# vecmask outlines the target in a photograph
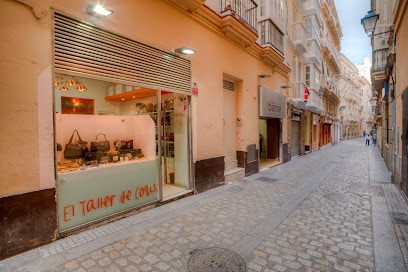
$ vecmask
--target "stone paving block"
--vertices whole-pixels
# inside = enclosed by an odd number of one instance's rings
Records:
[[[381,155],[373,154],[356,140],[344,142],[293,160],[249,177],[243,182],[236,182],[144,212],[140,215],[117,221],[103,228],[98,228],[48,247],[43,251],[44,265],[54,256],[63,257],[52,271],[108,271],[186,271],[188,260],[193,250],[217,246],[233,249],[242,253],[247,265],[248,271],[375,271],[375,238],[372,221],[372,199],[376,197],[392,197],[392,193],[381,194],[381,190],[371,184],[370,178],[372,163],[364,159],[368,157],[378,156],[378,163],[381,164]],[[76,254],[75,248],[88,245],[89,250]],[[112,240],[105,238],[99,242],[98,238],[107,236]],[[376,178],[385,178],[375,172]],[[401,238],[404,233],[399,225]],[[376,205],[387,205],[383,201]]]

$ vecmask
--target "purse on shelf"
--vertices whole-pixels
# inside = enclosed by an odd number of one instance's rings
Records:
[[[122,150],[126,150],[133,149],[133,140],[123,140],[121,141],[120,142],[120,149]]]
[[[116,140],[114,143],[116,150],[121,154],[131,153],[133,155],[131,156],[136,156],[135,149],[134,151],[133,144],[133,140]]]
[[[108,152],[110,149],[110,143],[106,138],[105,134],[101,133],[96,135],[96,141],[91,141],[91,151],[93,152],[97,151],[104,152]],[[100,135],[104,137],[104,141],[98,141],[98,136],[100,136]]]
[[[117,151],[121,151],[132,150],[133,148],[133,140],[116,140],[114,143],[115,147]]]
[[[83,141],[80,136],[77,130],[74,130],[70,138],[68,143],[65,145],[64,154],[64,158],[67,159],[76,159],[83,158],[88,150],[87,145],[87,141]],[[75,136],[79,137],[78,138],[78,141],[73,141]]]

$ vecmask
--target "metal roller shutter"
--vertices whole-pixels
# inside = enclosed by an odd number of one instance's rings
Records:
[[[123,83],[143,87],[170,91],[191,93],[191,65],[190,61],[175,55],[129,39],[55,12],[54,13],[54,66],[56,72],[91,78],[119,83]]]
[[[300,121],[291,121],[291,158],[293,158],[299,155],[300,153]]]

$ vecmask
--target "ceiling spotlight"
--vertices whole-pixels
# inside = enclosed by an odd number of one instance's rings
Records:
[[[184,47],[179,48],[175,49],[175,52],[181,54],[187,55],[191,55],[196,53],[196,51],[190,48]]]
[[[280,88],[285,89],[291,88],[291,86],[287,85],[283,85],[285,86],[280,86]]]
[[[268,74],[267,74],[261,74],[257,76],[260,78],[268,78],[272,76]]]
[[[87,8],[87,12],[91,15],[95,16],[96,17],[104,17],[109,15],[113,13],[113,11],[105,8],[101,5],[97,4],[89,4]]]

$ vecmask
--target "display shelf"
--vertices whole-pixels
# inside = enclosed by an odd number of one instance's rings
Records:
[[[138,89],[122,93],[110,96],[106,96],[105,99],[107,101],[128,101],[155,96],[157,95],[157,91],[152,89],[145,88],[141,88],[139,89]]]
[[[139,163],[147,161],[151,161],[153,159],[147,159],[145,157],[141,158],[137,158],[132,160],[125,160],[123,161],[121,160],[117,162],[113,162],[101,164],[85,165],[86,164],[80,165],[78,163],[78,167],[69,169],[59,170],[58,173],[59,176],[68,174],[76,172],[94,170],[105,168],[116,167],[128,164],[132,164]]]

